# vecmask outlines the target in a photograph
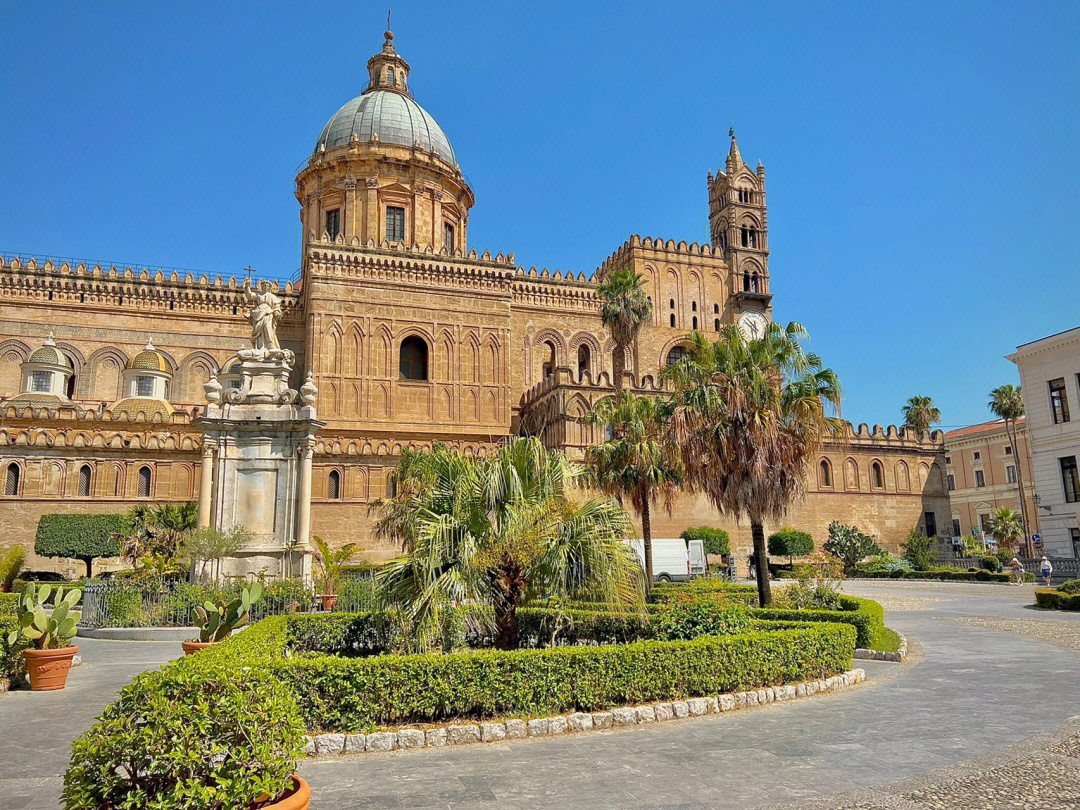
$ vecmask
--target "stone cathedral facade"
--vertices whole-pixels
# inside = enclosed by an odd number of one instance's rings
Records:
[[[600,437],[582,419],[598,400],[612,393],[612,340],[600,320],[596,283],[617,268],[631,267],[645,277],[655,316],[625,364],[628,388],[655,393],[663,366],[681,354],[691,329],[713,335],[733,322],[750,333],[772,314],[765,169],[744,164],[733,133],[723,169],[707,175],[710,245],[634,236],[603,261],[591,276],[518,267],[513,253],[479,252],[468,244],[469,215],[476,199],[440,126],[412,97],[408,67],[387,31],[382,49],[369,59],[367,86],[328,121],[295,181],[304,233],[301,274],[295,283],[269,284],[281,299],[280,343],[297,357],[290,386],[298,389],[309,372],[318,390],[319,429],[312,455],[311,531],[335,543],[359,541],[373,560],[397,553],[371,538],[368,505],[387,490],[387,476],[403,447],[425,448],[436,442],[479,454],[512,434],[531,433],[579,458]],[[121,511],[135,503],[198,500],[202,468],[216,458],[197,421],[207,408],[203,384],[215,376],[227,387],[239,374],[232,358],[249,336],[244,283],[146,270],[6,258],[0,265],[0,533],[31,548],[39,515],[60,511]],[[895,548],[913,527],[935,532],[949,526],[941,434],[914,436],[899,429],[861,426],[820,455],[804,502],[795,505],[788,521],[823,538],[830,519],[854,523]],[[716,514],[702,499],[687,495],[672,514],[654,516],[654,534],[671,537],[690,524],[729,525],[738,550],[749,546],[749,532]],[[59,563],[31,558],[31,567],[50,568]]]

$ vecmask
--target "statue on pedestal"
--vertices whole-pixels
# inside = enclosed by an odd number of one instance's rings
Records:
[[[282,315],[282,308],[280,298],[269,289],[262,292],[251,288],[249,282],[245,286],[245,293],[248,300],[252,301],[254,307],[246,314],[252,326],[252,346],[257,351],[281,350],[276,331],[276,326]]]

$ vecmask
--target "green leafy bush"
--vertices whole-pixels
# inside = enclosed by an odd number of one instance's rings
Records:
[[[938,567],[923,571],[919,571],[884,573],[876,573],[859,566],[854,572],[853,576],[878,579],[883,578],[944,581],[981,582],[994,583],[1007,583],[1013,581],[1013,574],[1004,572],[997,573],[986,570],[968,570],[952,567]],[[1025,574],[1025,582],[1034,582],[1036,577],[1030,572]]]
[[[48,514],[41,517],[38,525],[35,543],[35,552],[41,556],[79,559],[85,563],[87,579],[92,576],[92,562],[95,558],[121,556],[121,537],[130,531],[131,521],[127,514],[106,514]]]
[[[747,632],[750,628],[750,620],[744,607],[728,606],[717,610],[715,606],[698,601],[674,606],[656,613],[653,620],[655,638],[666,640],[687,640],[705,636],[721,636]]]
[[[0,553],[0,593],[8,593],[12,591],[14,582],[19,575],[25,563],[25,551],[21,545],[12,545]]]
[[[625,606],[617,606],[617,610],[552,609],[545,607],[523,608],[518,611],[519,635],[524,647],[540,647],[551,646],[553,639],[556,645],[629,643],[654,637],[648,613],[625,613]]]
[[[1080,593],[1072,592],[1064,592],[1059,589],[1038,588],[1035,592],[1036,603],[1040,608],[1070,611],[1080,611]]]
[[[697,526],[688,528],[682,532],[681,537],[688,542],[692,540],[701,540],[706,554],[725,555],[730,553],[730,540],[729,535],[726,531],[706,526]]]
[[[822,624],[799,629],[703,637],[690,641],[646,641],[621,645],[558,647],[552,649],[385,656],[347,659],[328,657],[277,660],[271,666],[293,692],[308,728],[353,731],[384,725],[500,715],[540,715],[707,694],[819,677],[843,671],[850,665],[856,631],[844,625]]]
[[[876,544],[873,538],[853,527],[845,525],[836,520],[829,524],[828,531],[829,537],[822,549],[832,554],[842,560],[845,574],[853,571],[856,565],[868,556],[880,556],[883,552]]]
[[[979,562],[981,568],[993,572],[1000,572],[1002,569],[1002,564],[997,556],[991,554],[987,554],[980,557]]]
[[[0,617],[15,617],[18,613],[18,607],[20,600],[20,594],[14,593],[4,593],[0,595]]]
[[[923,534],[917,530],[912,530],[904,544],[904,557],[912,566],[916,570],[926,570],[934,566],[937,559],[935,540]]]
[[[786,527],[770,535],[768,539],[768,554],[775,556],[788,558],[804,556],[813,552],[814,548],[813,538],[810,534],[790,527]]]
[[[885,553],[879,556],[875,556],[868,561],[857,565],[854,572],[855,576],[871,575],[876,576],[888,576],[895,573],[899,576],[914,570],[912,565],[908,560]]]
[[[683,601],[688,597],[704,598],[719,604],[728,604],[757,605],[758,598],[756,588],[752,586],[734,585],[727,580],[716,578],[701,578],[689,582],[679,583],[661,583],[654,585],[647,596],[650,604],[666,604]]]
[[[1056,590],[1069,595],[1080,594],[1080,579],[1076,579],[1072,580],[1069,580],[1060,584],[1056,588]]]
[[[29,640],[20,636],[14,644],[8,644],[8,638],[9,634],[19,629],[19,622],[15,615],[0,615],[0,678],[14,678],[24,670],[24,660],[21,652],[29,646]]]
[[[121,691],[119,699],[107,707],[95,725],[73,743],[70,765],[64,779],[63,802],[66,810],[97,810],[102,807],[131,808],[226,810],[249,807],[261,796],[279,797],[291,788],[297,757],[301,754],[304,729],[290,691],[272,674],[254,665],[235,672],[194,658],[139,677]]]

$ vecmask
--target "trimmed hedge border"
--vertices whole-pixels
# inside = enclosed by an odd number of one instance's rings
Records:
[[[906,659],[908,651],[908,646],[907,637],[895,630],[900,639],[899,649],[895,652],[888,652],[863,648],[856,648],[853,657],[854,659],[887,661],[897,663],[904,661]]]
[[[847,579],[852,580],[881,580],[879,579],[930,581],[949,581],[972,582],[996,584],[1012,584],[1015,580],[1013,573],[996,573],[983,569],[976,571],[959,570],[870,572],[858,570]],[[1027,571],[1024,576],[1025,583],[1036,582],[1035,574]]]
[[[426,728],[406,727],[369,733],[325,733],[306,738],[305,754],[320,758],[341,755],[362,754],[494,742],[625,727],[728,712],[798,699],[854,686],[865,680],[865,670],[856,668],[832,677],[753,690],[626,706],[595,712],[581,712],[529,719],[517,718],[440,725]]]
[[[1080,594],[1067,594],[1056,589],[1038,588],[1035,591],[1035,600],[1038,608],[1067,611],[1080,611]]]

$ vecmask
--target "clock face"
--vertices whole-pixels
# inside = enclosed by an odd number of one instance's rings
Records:
[[[740,332],[745,340],[754,340],[762,338],[764,336],[768,320],[764,313],[757,311],[750,311],[742,314],[738,320],[738,328]]]

